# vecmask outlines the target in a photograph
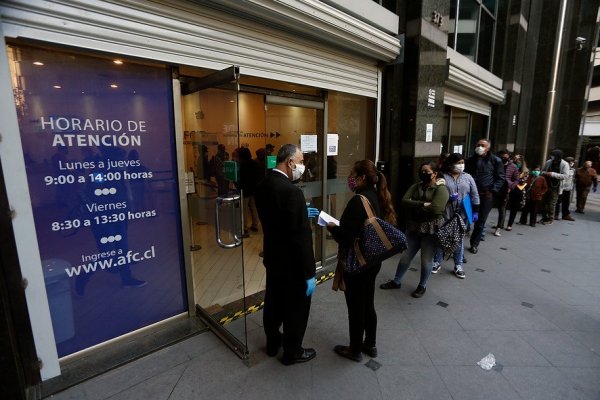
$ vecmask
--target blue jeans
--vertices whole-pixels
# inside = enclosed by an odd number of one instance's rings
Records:
[[[453,258],[455,266],[457,265],[461,265],[463,264],[464,254],[464,240],[465,239],[461,240],[460,246],[453,252]],[[436,250],[434,258],[434,262],[441,263],[443,260],[443,252],[440,248],[436,248]]]
[[[430,234],[408,231],[406,232],[407,243],[407,249],[403,252],[399,262],[395,276],[393,280],[396,284],[400,284],[403,277],[409,267],[411,262],[419,250],[421,250],[421,273],[419,285],[425,287],[431,274],[434,255],[437,247],[435,243],[434,236]]]

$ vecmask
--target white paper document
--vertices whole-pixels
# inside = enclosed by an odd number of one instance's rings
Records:
[[[322,226],[326,226],[330,222],[334,223],[337,227],[341,223],[336,219],[330,215],[323,211],[321,211],[318,217],[318,225]]]

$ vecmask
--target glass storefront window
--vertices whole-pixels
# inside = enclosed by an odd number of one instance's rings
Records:
[[[37,240],[58,355],[66,356],[187,311],[182,252],[181,221],[178,194],[172,84],[170,70],[164,66],[144,65],[125,60],[22,46],[8,46],[8,52],[19,125]]]
[[[457,152],[463,154],[463,156],[468,157],[473,154],[474,148],[476,143],[479,139],[487,137],[488,121],[488,116],[472,112],[459,108],[446,106],[444,119],[449,122],[446,127],[447,134],[442,137],[443,153],[453,153]]]
[[[327,157],[327,194],[329,213],[336,218],[340,218],[348,201],[352,197],[353,193],[349,191],[347,184],[347,178],[355,162],[361,160],[372,157],[373,149],[369,147],[374,143],[376,100],[343,93],[330,92],[328,99],[328,134],[338,134],[338,154]],[[325,254],[325,259],[333,259],[337,254],[337,243],[327,234]]]

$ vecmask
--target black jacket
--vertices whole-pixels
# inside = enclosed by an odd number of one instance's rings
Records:
[[[366,211],[359,196],[354,195],[348,202],[342,214],[340,221],[340,226],[334,228],[331,232],[334,238],[342,248],[349,248],[354,244],[354,239],[358,237],[361,230],[367,217]],[[382,218],[381,211],[377,194],[374,188],[368,188],[362,191],[356,193],[366,196],[373,208],[375,216]]]
[[[504,166],[500,158],[488,152],[484,157],[474,155],[468,158],[465,163],[465,171],[471,175],[475,181],[478,191],[480,195],[487,192],[498,193],[502,188],[505,183],[505,177]]]
[[[257,209],[264,233],[264,255],[263,262],[266,268],[273,273],[284,278],[304,281],[315,276],[316,268],[312,240],[312,231],[309,223],[304,195],[284,174],[274,170],[269,170],[265,178],[259,182],[254,193]]]

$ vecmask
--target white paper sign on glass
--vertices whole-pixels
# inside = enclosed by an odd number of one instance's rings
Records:
[[[425,141],[428,142],[432,142],[433,128],[433,124],[426,124],[426,137]]]
[[[304,135],[300,135],[300,146],[303,153],[314,152],[318,152],[317,139],[317,135],[311,134],[306,135],[302,134]]]
[[[338,155],[339,134],[327,134],[327,156],[334,156]]]

